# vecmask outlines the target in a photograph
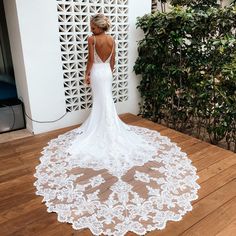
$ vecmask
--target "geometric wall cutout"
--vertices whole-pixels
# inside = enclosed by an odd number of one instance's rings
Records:
[[[66,112],[88,109],[92,107],[92,101],[91,88],[84,85],[83,81],[86,68],[86,63],[88,54],[87,37],[91,35],[90,28],[90,16],[99,13],[103,13],[110,19],[112,26],[109,32],[116,40],[116,62],[113,75],[112,90],[113,98],[114,102],[123,102],[128,100],[128,26],[128,0],[56,0],[57,4],[58,21],[59,39],[61,50],[62,71],[64,80],[64,91],[66,107]]]

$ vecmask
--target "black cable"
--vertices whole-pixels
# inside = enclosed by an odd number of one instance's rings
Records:
[[[56,122],[60,120],[68,114],[66,111],[62,116],[57,119],[49,121],[40,121],[32,119],[28,114],[24,111],[25,116],[32,121],[38,123],[52,123]]]
[[[26,113],[24,109],[23,108],[24,115],[29,119],[34,122],[39,123],[52,123],[56,122],[60,120],[67,115],[67,112],[65,112],[62,116],[57,119],[49,121],[38,121],[34,119],[33,119]],[[6,107],[10,107],[13,115],[13,120],[10,130],[14,130],[13,129],[15,125],[16,118],[14,109],[13,109],[12,105],[1,104],[1,106]]]
[[[68,113],[66,112],[60,117],[57,119],[49,121],[39,121],[32,118],[26,113],[25,109],[23,109],[24,113],[25,116],[32,121],[38,123],[53,123],[58,121],[65,117]],[[19,101],[20,99],[23,104],[23,100],[22,97],[19,97]]]

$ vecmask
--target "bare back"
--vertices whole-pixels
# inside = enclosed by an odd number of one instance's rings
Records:
[[[110,35],[102,34],[104,35],[99,35],[95,36],[94,34],[93,38],[94,50],[95,52],[101,60],[102,62],[106,62],[109,58],[110,59],[113,52],[114,45],[114,41],[112,37]]]

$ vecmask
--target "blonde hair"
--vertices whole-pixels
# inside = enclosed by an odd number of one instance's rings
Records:
[[[103,14],[99,14],[101,13],[97,14],[93,16],[92,16],[90,21],[94,24],[100,28],[105,31],[108,31],[110,29],[111,25],[111,23],[109,19]]]

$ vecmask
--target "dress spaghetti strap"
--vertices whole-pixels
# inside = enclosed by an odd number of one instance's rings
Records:
[[[110,56],[111,58],[114,48],[114,43],[115,45],[114,40],[114,38],[110,35],[112,39],[113,45],[112,43],[112,48]]]
[[[95,35],[93,36],[94,40],[94,48],[96,44],[96,39]]]

